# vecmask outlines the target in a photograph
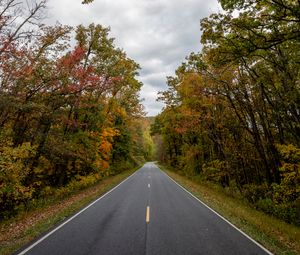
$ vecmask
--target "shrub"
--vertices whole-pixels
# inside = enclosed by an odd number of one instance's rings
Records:
[[[266,183],[260,185],[252,184],[247,184],[243,186],[243,195],[250,203],[255,204],[257,201],[265,199],[269,189]]]
[[[292,202],[300,198],[300,149],[291,144],[287,145],[276,145],[282,158],[282,165],[280,168],[281,177],[282,179],[280,184],[273,184],[273,199],[277,204],[282,203],[287,203]]]
[[[22,204],[26,204],[32,197],[34,190],[33,186],[28,187],[24,186],[22,182],[28,176],[29,170],[25,163],[24,165],[25,160],[29,158],[34,151],[34,147],[31,147],[29,143],[25,143],[17,147],[13,147],[11,141],[2,141],[0,149],[0,217],[3,217],[8,211],[12,214],[17,210],[18,206]]]
[[[259,209],[267,213],[272,215],[273,213],[274,215],[274,209],[275,205],[272,200],[273,199],[267,198],[263,198],[265,199],[260,199],[256,202],[255,206],[256,204],[257,209]]]

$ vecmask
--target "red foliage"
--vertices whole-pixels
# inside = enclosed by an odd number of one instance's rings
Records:
[[[71,69],[76,65],[80,63],[84,58],[86,53],[85,54],[85,50],[81,47],[77,46],[74,50],[65,56],[61,58],[58,62],[58,67],[60,68]]]

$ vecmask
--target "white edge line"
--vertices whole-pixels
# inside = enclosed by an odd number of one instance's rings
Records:
[[[76,217],[83,212],[92,206],[100,200],[109,194],[116,189],[122,184],[125,182],[137,173],[139,170],[137,170],[116,186],[107,192],[90,204],[84,208],[67,220],[45,235],[28,247],[19,253],[16,254],[19,255],[23,255],[25,254],[37,245],[54,233],[65,225]]]
[[[207,208],[218,216],[223,220],[229,224],[231,226],[258,246],[268,254],[271,255],[273,255],[273,253],[272,253],[263,246],[248,235],[225,218],[217,212],[211,208],[206,204],[194,195],[189,191],[179,184],[168,175],[159,168],[166,176],[181,188],[186,192],[192,196],[195,199]]]

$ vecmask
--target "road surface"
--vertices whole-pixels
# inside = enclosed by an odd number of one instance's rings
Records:
[[[44,255],[81,255],[85,254],[98,255],[144,255],[166,255],[223,254],[271,254],[251,240],[183,189],[159,169],[155,164],[150,162],[110,192],[48,234],[34,242],[17,254]]]

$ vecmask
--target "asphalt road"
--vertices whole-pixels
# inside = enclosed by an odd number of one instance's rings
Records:
[[[72,218],[30,245],[18,254],[43,255],[79,255],[83,254],[112,255],[162,255],[227,254],[269,254],[266,250],[259,246],[184,190],[166,175],[153,163],[147,163],[137,172],[109,193]]]

